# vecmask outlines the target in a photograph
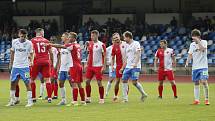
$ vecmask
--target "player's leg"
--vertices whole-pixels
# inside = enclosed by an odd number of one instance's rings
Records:
[[[158,88],[158,92],[159,94],[158,99],[162,99],[163,87],[163,82],[165,79],[165,75],[163,70],[159,70],[158,73],[158,82],[159,80]]]
[[[81,103],[82,105],[86,105],[85,96],[84,88],[82,86],[82,82],[78,83],[76,84],[78,84],[79,92],[81,99]]]
[[[100,98],[99,103],[102,104],[104,103],[104,88],[102,84],[102,70],[101,72],[102,67],[97,67],[93,69],[95,70],[94,71],[97,82],[99,88],[99,92]]]
[[[38,76],[40,80],[40,95],[38,99],[43,99],[45,88],[45,83],[44,78],[43,78],[41,73],[40,72]]]
[[[203,85],[203,87],[205,99],[205,105],[210,105],[209,100],[209,88],[207,80],[203,80],[201,81]]]
[[[19,76],[18,78],[19,74],[19,69],[15,68],[13,68],[11,72],[10,81],[11,79],[10,90],[10,100],[8,104],[5,106],[14,106],[15,104],[15,94],[16,86],[18,83]]]
[[[203,85],[203,87],[205,98],[205,105],[210,105],[209,100],[209,91],[208,80],[207,82],[208,78],[208,69],[206,68],[202,69],[201,69],[200,73],[201,71],[200,75],[200,79]]]
[[[199,70],[193,70],[192,73],[192,79],[194,83],[194,100],[193,104],[196,105],[200,104],[200,75]]]
[[[85,86],[86,90],[86,103],[90,103],[91,101],[91,84],[90,84],[94,74],[92,69],[90,68],[92,67],[87,67],[86,74],[86,88]]]
[[[131,76],[131,71],[130,70],[132,69],[125,68],[122,75],[122,90],[123,98],[123,102],[128,102],[128,80]]]
[[[19,104],[20,103],[20,99],[19,95],[20,91],[19,84],[18,83],[20,82],[17,82],[15,94],[15,104]]]
[[[107,83],[106,88],[105,96],[107,97],[108,95],[109,90],[110,92],[111,86],[111,85],[113,81],[115,78],[115,73],[116,72],[112,71],[111,67],[109,67],[109,79]]]
[[[41,66],[41,73],[43,76],[46,83],[46,87],[48,99],[48,103],[51,103],[52,99],[51,97],[52,93],[52,89],[50,77],[50,65],[43,65],[45,66]]]
[[[174,96],[175,100],[176,99],[178,98],[177,93],[177,88],[176,83],[174,79],[174,76],[173,71],[167,71],[167,75],[166,73],[167,77],[167,79],[170,81],[172,89]]]
[[[52,67],[51,72],[51,79],[52,89],[52,93],[54,93],[54,97],[53,95],[52,99],[57,99],[58,97],[58,89],[57,78],[57,74],[56,70]]]
[[[30,70],[27,66],[27,68],[22,68],[20,71],[20,76],[21,78],[24,82],[26,87],[27,93],[27,105],[24,107],[29,107],[33,106],[32,93],[30,82]]]
[[[65,105],[66,103],[66,90],[64,85],[65,83],[65,81],[68,77],[68,75],[66,71],[62,71],[60,72],[59,73],[59,83],[61,98],[62,98],[61,101],[57,104],[60,105]]]
[[[115,74],[116,76],[116,80],[115,84],[114,93],[113,101],[116,101],[118,99],[119,85],[120,81],[122,77],[122,73],[121,75],[120,70],[122,66],[118,66],[117,65]]]
[[[31,79],[30,83],[32,91],[32,96],[33,102],[36,102],[36,85],[35,81],[37,77],[37,76],[39,73],[39,69],[38,65],[36,65],[34,64],[30,69]]]
[[[145,101],[146,97],[147,99],[147,94],[144,90],[141,84],[139,83],[141,82],[138,82],[139,77],[140,73],[140,69],[136,68],[133,68],[131,71],[132,74],[131,79],[133,84],[138,90],[141,94],[141,100],[144,101]]]

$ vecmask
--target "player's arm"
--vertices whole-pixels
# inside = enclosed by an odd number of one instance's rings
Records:
[[[154,71],[157,72],[157,69],[158,57],[155,56],[154,63]]]
[[[60,51],[57,56],[57,60],[56,67],[57,71],[60,67],[61,61],[61,56]]]
[[[34,50],[32,53],[31,51],[29,58],[30,62],[30,66],[33,66],[34,54]]]
[[[13,64],[14,59],[14,55],[15,53],[13,49],[11,47],[10,52],[10,58],[9,69],[11,69]]]
[[[115,59],[115,55],[110,56],[112,57],[111,62],[112,72],[114,69]]]
[[[174,72],[176,69],[176,60],[174,54],[172,57],[173,66]]]
[[[134,64],[133,67],[136,68],[141,56],[141,49],[139,49],[141,48],[137,49],[135,56]]]
[[[186,67],[190,64],[189,63],[192,59],[192,54],[188,54],[188,57],[186,61],[185,67]]]
[[[103,46],[103,53],[102,51],[103,59],[102,57],[104,64],[103,62],[103,66],[102,71],[104,72],[106,69],[106,47],[103,43],[102,48]]]
[[[51,59],[51,65],[53,65],[53,53],[51,49],[51,48],[47,51],[49,51],[50,61]]]
[[[48,44],[51,46],[57,48],[61,48],[65,49],[68,48],[64,45],[58,44]]]
[[[121,67],[120,71],[121,75],[122,73],[125,68],[127,64],[127,55],[123,61],[123,66]]]

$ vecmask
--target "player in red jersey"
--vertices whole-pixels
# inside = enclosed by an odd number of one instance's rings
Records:
[[[118,96],[119,86],[120,80],[122,77],[122,73],[120,73],[120,69],[122,68],[123,64],[123,63],[125,60],[126,47],[127,45],[126,43],[120,40],[120,36],[119,33],[114,33],[112,36],[112,40],[113,38],[114,42],[112,50],[112,62],[111,60],[112,71],[114,71],[115,60],[116,62],[116,78],[115,91],[115,95],[113,99],[113,101],[116,101],[118,98],[117,94]]]
[[[88,57],[86,71],[86,79],[87,77],[86,86],[86,93],[87,95],[86,102],[89,103],[91,102],[90,96],[91,98],[91,87],[90,83],[94,75],[95,75],[99,87],[99,91],[100,97],[99,103],[102,104],[104,103],[104,88],[102,84],[102,78],[103,74],[102,74],[106,69],[106,48],[105,44],[98,40],[99,34],[100,33],[96,30],[92,30],[94,31],[91,31],[91,41],[89,42],[88,49],[88,53],[89,51]]]
[[[34,31],[36,32],[36,37],[32,38],[31,41],[32,41],[35,55],[34,56],[34,63],[32,67],[31,79],[32,79],[31,85],[32,89],[32,97],[35,103],[36,99],[36,87],[35,80],[37,76],[39,73],[40,72],[44,78],[44,79],[46,82],[46,86],[48,98],[48,102],[51,103],[52,97],[51,99],[52,88],[50,80],[50,75],[51,67],[53,63],[53,54],[51,48],[51,46],[45,46],[50,42],[48,40],[44,38],[44,31],[42,28],[38,28]]]
[[[81,104],[86,105],[85,98],[84,88],[82,87],[81,83],[83,82],[82,71],[81,56],[81,50],[80,46],[77,42],[77,34],[74,32],[70,32],[69,37],[71,43],[63,45],[53,44],[51,44],[51,46],[59,48],[65,48],[71,51],[71,53],[73,65],[74,66],[70,67],[70,75],[71,81],[73,84],[73,90],[72,88],[73,96],[73,101],[72,103],[67,105],[67,106],[71,106],[71,104],[75,105],[76,107],[78,104],[77,100],[78,96],[78,91],[79,91],[81,99]]]
[[[174,94],[174,98],[177,99],[177,91],[176,84],[174,79],[174,75],[172,66],[174,66],[175,68],[176,64],[173,49],[167,47],[167,41],[165,40],[161,40],[160,43],[160,49],[158,49],[155,55],[154,67],[155,69],[153,70],[157,71],[157,64],[159,59],[159,64],[158,77],[159,83],[158,90],[159,94],[158,98],[161,99],[162,99],[163,83],[163,82],[165,79],[166,76],[167,78],[170,82],[172,86],[172,89]]]

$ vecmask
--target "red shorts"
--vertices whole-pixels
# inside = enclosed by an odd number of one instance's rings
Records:
[[[103,75],[101,71],[102,69],[102,67],[87,67],[86,72],[86,78],[91,80],[95,74],[96,80],[100,80],[101,82],[102,78]]]
[[[57,71],[58,70],[54,69],[54,67],[51,67],[51,78],[57,79],[58,77]]]
[[[120,69],[122,68],[122,64],[121,66],[116,66],[116,78],[122,78],[122,74],[120,74]]]
[[[80,66],[72,66],[74,67],[70,67],[70,78],[72,83],[79,83],[83,82],[83,78],[82,73],[83,68]]]
[[[158,73],[158,80],[161,81],[165,80],[165,78],[166,76],[169,81],[173,81],[174,79],[174,75],[172,70],[167,71],[161,70],[159,70]]]
[[[34,64],[31,68],[31,77],[33,80],[36,79],[39,73],[39,71],[42,75],[42,77],[47,78],[51,77],[50,76],[50,69],[51,71],[50,66],[49,64],[45,65],[38,65]]]

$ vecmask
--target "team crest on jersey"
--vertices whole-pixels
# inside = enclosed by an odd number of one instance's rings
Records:
[[[98,45],[94,46],[97,48],[98,48]]]
[[[124,48],[124,46],[121,47]]]

